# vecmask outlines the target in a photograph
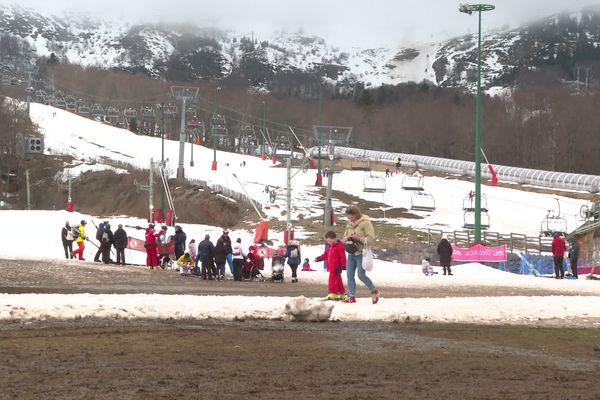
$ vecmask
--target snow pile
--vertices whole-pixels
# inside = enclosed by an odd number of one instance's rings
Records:
[[[313,299],[282,297],[207,296],[140,294],[113,295],[109,294],[0,294],[0,320],[75,320],[88,317],[112,319],[204,319],[245,320],[249,319],[278,320],[290,318],[303,321],[322,321],[328,318],[337,321],[379,321],[388,322],[421,321],[450,323],[505,324],[528,324],[539,322],[559,320],[564,323],[574,321],[600,325],[600,297],[567,297],[561,296],[517,297],[423,298],[390,299],[382,298],[377,305],[373,305],[370,298],[359,298],[355,304],[321,302]]]
[[[320,322],[327,321],[331,316],[334,305],[330,303],[307,298],[303,296],[300,296],[289,301],[285,306],[285,314],[291,317],[291,320],[309,322]]]

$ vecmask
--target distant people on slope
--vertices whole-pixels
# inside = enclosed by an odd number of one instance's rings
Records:
[[[110,255],[111,248],[114,242],[114,236],[110,228],[110,224],[106,221],[103,227],[102,232],[100,243],[100,247],[102,259],[102,263],[108,264],[111,262]]]
[[[175,256],[178,260],[185,252],[186,248],[186,243],[187,237],[181,226],[177,225],[175,227]]]
[[[437,249],[437,253],[439,256],[439,262],[443,269],[443,275],[449,275],[449,276],[453,275],[451,269],[451,261],[453,252],[452,247],[450,243],[444,235],[438,244]]]
[[[560,234],[556,233],[553,240],[551,245],[551,249],[553,256],[555,275],[555,279],[564,279],[564,254],[566,250],[566,244],[564,240]]]
[[[80,224],[72,229],[72,235],[79,248],[72,252],[73,258],[76,254],[79,260],[84,261],[83,254],[85,247],[84,240],[88,239],[85,235],[85,227],[88,223],[82,219]]]
[[[119,224],[118,229],[114,232],[113,237],[113,244],[115,248],[116,252],[116,264],[125,265],[125,249],[127,246],[128,241],[128,237],[126,232],[123,228],[123,224]]]
[[[570,263],[571,270],[572,276],[576,279],[578,279],[578,269],[577,267],[580,250],[580,246],[576,237],[571,240],[569,249],[568,256]]]

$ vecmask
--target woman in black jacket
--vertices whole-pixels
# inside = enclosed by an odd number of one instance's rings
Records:
[[[451,258],[453,250],[451,245],[449,241],[444,237],[443,237],[439,243],[437,247],[437,252],[439,256],[440,264],[443,268],[443,275],[453,275],[451,271]]]

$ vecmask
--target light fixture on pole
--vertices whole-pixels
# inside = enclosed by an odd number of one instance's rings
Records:
[[[212,118],[211,131],[211,139],[213,142],[213,161],[211,167],[212,172],[217,170],[217,139],[218,135],[217,134],[216,129],[221,127],[220,120],[221,122],[221,116],[218,115],[217,110],[218,112],[217,103],[218,99],[217,94],[221,89],[221,86],[216,86],[214,93],[214,113]]]
[[[459,12],[471,15],[475,12],[478,13],[478,36],[477,59],[477,85],[476,112],[475,162],[475,239],[475,243],[481,243],[481,13],[495,9],[495,5],[483,4],[468,4],[464,3],[459,5]]]

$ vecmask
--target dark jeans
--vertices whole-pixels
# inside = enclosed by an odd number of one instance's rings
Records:
[[[297,278],[297,271],[298,265],[294,265],[293,264],[289,265],[292,271],[292,278]]]
[[[224,276],[225,272],[225,263],[227,262],[224,262],[220,263],[216,263],[217,273],[217,275],[222,276],[220,277]]]
[[[233,259],[234,279],[234,280],[238,281],[242,281],[242,270],[244,262],[244,260],[242,259]]]
[[[94,257],[94,261],[100,261],[100,258],[102,254],[102,242],[99,242],[98,250],[97,251]]]
[[[571,268],[573,276],[576,278],[578,277],[577,265],[578,263],[578,257],[572,257],[570,260],[571,264]]]
[[[563,265],[564,257],[560,256],[554,256],[553,258],[554,262],[555,276],[557,278],[564,278],[564,270]]]
[[[73,241],[71,240],[66,240],[68,241],[63,241],[63,246],[65,253],[65,257],[70,260],[71,254],[73,252],[73,248],[72,247]]]
[[[102,257],[102,262],[106,264],[110,263],[110,253],[111,247],[110,243],[102,243],[100,247],[100,249]]]
[[[125,255],[124,248],[116,248],[116,263],[119,264],[125,264]]]
[[[211,259],[202,260],[201,266],[202,268],[202,277],[205,281],[208,278],[208,279],[212,279],[216,274],[215,266],[214,263],[212,259]]]

